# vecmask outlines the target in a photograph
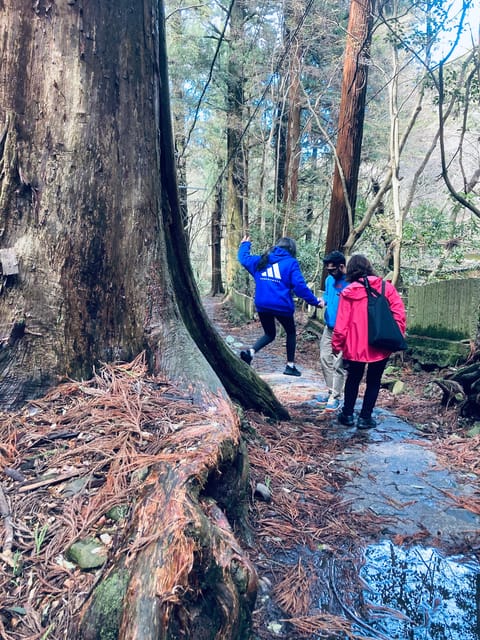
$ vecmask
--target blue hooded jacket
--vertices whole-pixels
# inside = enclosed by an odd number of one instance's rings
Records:
[[[349,285],[344,274],[340,279],[335,279],[332,275],[328,275],[325,281],[325,291],[323,298],[326,305],[324,316],[324,320],[326,324],[330,329],[334,329],[339,304],[341,292]]]
[[[308,304],[315,306],[319,305],[319,300],[307,285],[297,260],[285,249],[276,246],[270,253],[268,265],[260,271],[256,270],[262,255],[250,255],[251,241],[245,241],[240,244],[238,252],[238,260],[254,278],[256,287],[255,294],[255,305],[258,312],[271,312],[283,315],[293,315],[295,309],[293,294],[305,300]]]

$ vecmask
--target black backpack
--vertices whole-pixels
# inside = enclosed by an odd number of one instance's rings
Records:
[[[407,350],[407,343],[398,326],[392,314],[389,303],[385,295],[385,282],[383,279],[381,293],[372,287],[369,282],[367,277],[363,277],[363,283],[367,291],[368,303],[368,341],[369,345],[393,352]]]

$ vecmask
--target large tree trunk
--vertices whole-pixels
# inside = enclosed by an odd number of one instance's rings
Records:
[[[244,87],[245,83],[243,55],[243,45],[245,14],[244,0],[238,0],[232,5],[230,23],[231,38],[229,54],[227,85],[227,163],[226,224],[226,279],[227,291],[235,285],[240,268],[237,258],[238,245],[248,226],[246,162],[245,157],[246,152],[243,138],[244,114]]]
[[[182,271],[190,268],[177,196],[167,85],[159,86],[156,2],[149,0],[120,3],[82,8],[74,3],[33,10],[28,0],[10,0],[4,4],[0,25],[2,32],[0,110],[2,125],[0,201],[1,211],[0,239],[2,248],[12,248],[18,260],[20,274],[8,276],[0,300],[0,322],[2,327],[0,401],[4,407],[18,405],[25,399],[40,395],[62,376],[89,377],[98,361],[130,360],[147,346],[157,369],[191,384],[193,370],[201,370],[202,386],[222,387],[215,373],[207,366],[180,318],[166,257],[164,230],[160,210],[167,224],[176,225],[168,247],[181,243]],[[187,299],[194,317],[199,307],[195,286]],[[243,398],[252,378],[246,373],[248,381],[235,397]],[[159,148],[159,123],[163,127],[162,152]],[[168,181],[159,192],[159,176]]]
[[[288,77],[288,119],[286,145],[285,170],[285,183],[283,193],[284,218],[283,222],[282,235],[286,236],[291,235],[296,221],[296,206],[298,198],[298,180],[301,150],[300,146],[301,116],[301,86],[300,77],[303,51],[300,32],[292,35],[293,27],[287,31],[288,36],[287,41],[289,46],[290,58]],[[286,19],[289,25],[297,25],[301,18],[299,6],[295,3],[287,11]]]
[[[77,378],[89,377],[98,362],[132,358],[146,348],[151,368],[189,390],[193,401],[216,410],[192,465],[182,468],[182,456],[176,458],[175,466],[159,465],[151,470],[143,501],[137,504],[130,542],[140,552],[111,566],[112,574],[121,575],[123,590],[119,638],[188,637],[191,622],[171,612],[174,605],[187,610],[196,591],[201,601],[202,586],[218,623],[207,638],[233,638],[247,628],[255,587],[255,575],[216,509],[204,501],[202,491],[218,470],[234,470],[227,487],[243,474],[236,465],[241,454],[237,420],[216,370],[235,399],[275,416],[287,415],[266,385],[236,359],[211,326],[201,306],[190,267],[176,184],[161,1],[151,0],[122,0],[99,2],[32,3],[28,0],[4,0],[0,17],[1,67],[0,74],[0,216],[0,245],[17,254],[18,274],[5,275],[0,304],[0,323],[3,333],[0,351],[0,401],[5,409],[37,396],[65,375]],[[87,638],[94,609],[93,604],[86,607],[83,627]],[[220,576],[213,587],[198,579],[201,575]],[[169,578],[178,579],[184,590],[171,592]],[[192,543],[200,530],[203,534],[201,554]],[[234,576],[238,566],[244,567],[242,585]],[[180,573],[176,563],[186,562]],[[150,546],[144,535],[152,534]]]
[[[326,244],[326,252],[343,248],[353,227],[357,192],[357,184],[360,161],[367,83],[371,36],[373,0],[360,1],[351,0],[343,74],[337,141],[336,145],[338,161],[335,167]]]
[[[2,38],[0,97],[0,117],[5,128],[3,140],[1,194],[2,205],[1,244],[16,251],[20,273],[11,279],[0,300],[2,335],[0,400],[5,407],[42,393],[63,374],[76,378],[89,377],[98,360],[130,359],[146,347],[146,329],[161,322],[178,323],[178,313],[168,294],[171,286],[162,246],[163,238],[159,216],[157,132],[158,94],[152,81],[157,77],[157,52],[152,22],[142,1],[134,11],[129,1],[82,7],[75,3],[33,4],[28,0],[10,0],[3,4],[1,20]],[[172,332],[157,344],[160,351],[175,353],[176,336]],[[169,359],[165,356],[162,363],[169,369]]]

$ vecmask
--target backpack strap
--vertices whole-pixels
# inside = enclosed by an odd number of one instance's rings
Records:
[[[362,278],[362,282],[366,290],[368,299],[369,298],[378,298],[381,294],[375,289],[371,286],[366,275]],[[382,292],[383,294],[383,286],[382,288]]]

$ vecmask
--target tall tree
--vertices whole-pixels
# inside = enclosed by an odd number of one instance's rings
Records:
[[[215,199],[211,217],[211,263],[212,267],[211,280],[211,287],[210,294],[214,296],[225,292],[222,280],[221,261],[222,218],[223,204],[223,180],[218,179],[215,189]]]
[[[183,86],[183,79],[178,74],[170,73],[172,92],[172,103],[174,107],[172,110],[176,160],[178,181],[179,185],[179,195],[183,225],[187,233],[189,229],[188,200],[187,202],[187,147],[186,124],[187,124],[185,94]],[[184,23],[182,10],[179,8],[171,13],[169,17],[172,23],[170,30],[177,35],[183,33],[183,27]]]
[[[77,378],[89,377],[98,362],[132,358],[146,349],[152,372],[164,374],[187,391],[193,402],[216,408],[216,418],[209,426],[190,469],[166,458],[149,471],[143,500],[137,503],[127,545],[133,553],[111,568],[123,586],[114,603],[108,603],[114,625],[109,637],[196,637],[195,624],[201,624],[215,612],[211,638],[242,638],[247,631],[255,578],[247,561],[214,521],[206,517],[197,495],[217,465],[236,465],[239,459],[239,424],[225,393],[225,386],[243,403],[262,406],[272,415],[288,416],[265,385],[246,366],[242,366],[212,328],[200,303],[189,262],[176,182],[163,19],[163,3],[156,0],[118,0],[114,3],[31,4],[30,0],[4,0],[0,17],[0,119],[2,123],[0,154],[1,247],[18,260],[18,273],[4,273],[4,286],[0,300],[0,324],[3,334],[0,356],[0,397],[4,409],[41,394],[65,375]],[[84,612],[81,637],[100,638],[104,601],[96,591]],[[195,603],[202,613],[194,623],[181,615],[187,603],[178,599],[181,592],[200,596]],[[198,586],[211,571],[220,579],[207,598],[202,598]],[[232,574],[242,566],[244,586]]]
[[[231,4],[230,27],[230,39],[227,84],[227,163],[226,224],[226,277],[227,289],[231,288],[235,281],[235,277],[239,270],[237,258],[237,252],[240,241],[248,226],[247,187],[247,168],[246,149],[244,144],[245,108],[245,98],[244,89],[246,80],[244,70],[244,31],[246,16],[245,0],[236,0]]]
[[[301,22],[300,4],[294,1],[287,12],[286,21],[290,28],[287,27],[287,40],[290,53],[289,58],[289,68],[287,76],[288,92],[287,102],[288,108],[285,155],[285,182],[283,192],[284,217],[282,235],[291,235],[292,219],[298,197],[298,185],[300,161],[300,143],[302,101],[301,94],[301,71],[303,52],[301,33],[299,29],[292,30]]]
[[[370,47],[372,31],[374,0],[351,0],[345,53],[336,150],[337,161],[335,167],[326,242],[326,252],[343,248],[354,222],[357,191],[357,182],[359,170],[368,75],[368,68],[370,60]]]

